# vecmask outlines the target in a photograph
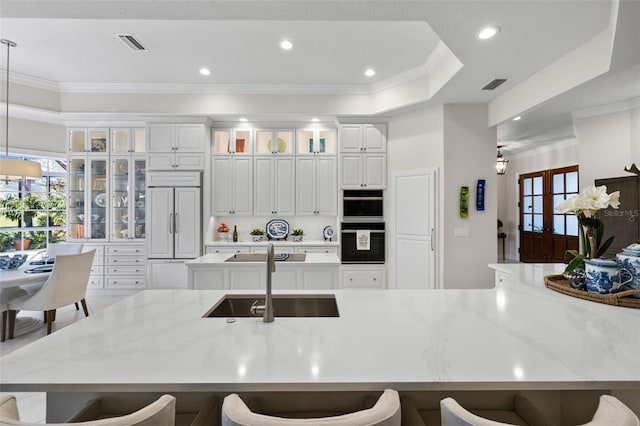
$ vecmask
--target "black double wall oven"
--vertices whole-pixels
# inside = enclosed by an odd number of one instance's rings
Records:
[[[341,224],[341,263],[346,264],[385,264],[385,227],[383,209],[383,190],[345,190],[343,198],[343,220]]]

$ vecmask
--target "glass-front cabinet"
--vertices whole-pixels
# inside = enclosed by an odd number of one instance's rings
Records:
[[[108,154],[110,141],[109,136],[109,129],[105,128],[88,129],[84,128],[80,129],[68,129],[68,149],[69,153],[83,153],[101,155]]]
[[[256,130],[255,135],[255,155],[272,154],[278,154],[289,155],[294,154],[294,130]]]
[[[299,129],[296,133],[296,153],[299,155],[311,155],[316,154],[335,155],[337,152],[337,136],[335,130],[327,129]]]
[[[146,152],[146,132],[144,128],[113,128],[111,131],[110,143],[111,147],[110,153],[115,154],[140,153]]]
[[[111,163],[111,240],[132,240],[145,238],[145,182],[146,162],[145,158],[133,156],[112,156]]]
[[[231,154],[248,155],[252,155],[252,129],[214,129],[212,132],[213,145],[212,152],[213,155],[222,155]]]
[[[68,235],[70,240],[103,240],[107,238],[108,215],[108,191],[107,170],[108,162],[106,158],[83,157],[70,157],[68,165],[69,171],[69,214],[67,219],[68,225]]]

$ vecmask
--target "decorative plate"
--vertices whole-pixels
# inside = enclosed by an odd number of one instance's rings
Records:
[[[97,206],[102,207],[106,207],[107,201],[106,197],[106,193],[102,192],[102,193],[97,194],[94,200]]]
[[[323,235],[325,239],[331,239],[334,235],[334,230],[333,226],[332,226],[328,225],[330,226],[325,226],[323,230]]]
[[[286,141],[281,138],[278,138],[277,141],[278,145],[277,148],[277,152],[281,153],[285,152],[287,143],[286,142]],[[272,152],[272,140],[270,139],[267,143],[267,149]]]
[[[99,138],[97,139],[92,139],[91,151],[94,152],[106,152],[106,139]]]
[[[118,165],[118,170],[123,173],[127,173],[128,171],[128,163],[125,161],[120,161]]]
[[[269,221],[266,225],[266,232],[268,236],[272,239],[285,239],[289,233],[289,226],[288,222],[282,219],[274,219]]]

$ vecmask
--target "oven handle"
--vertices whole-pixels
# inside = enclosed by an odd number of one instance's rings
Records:
[[[383,200],[383,197],[343,197],[343,200],[347,201],[362,200]]]
[[[367,230],[371,233],[385,233],[385,230]],[[345,233],[355,233],[358,231],[356,230],[343,230],[340,232]]]

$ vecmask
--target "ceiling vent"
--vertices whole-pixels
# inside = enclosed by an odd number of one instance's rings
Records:
[[[493,90],[495,89],[502,84],[508,80],[506,79],[494,79],[482,88],[482,90]]]
[[[129,34],[118,34],[117,36],[134,51],[147,51],[147,49],[143,46],[141,42],[136,39],[133,35]]]

